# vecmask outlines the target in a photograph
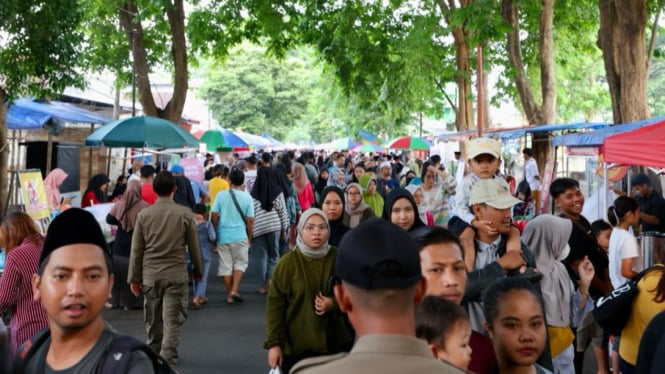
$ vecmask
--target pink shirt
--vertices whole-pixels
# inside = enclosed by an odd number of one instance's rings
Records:
[[[303,212],[311,207],[315,204],[315,199],[312,187],[310,182],[308,181],[305,186],[301,192],[297,194],[298,201],[301,208]]]

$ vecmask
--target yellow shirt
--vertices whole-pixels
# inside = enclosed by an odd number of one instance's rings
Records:
[[[229,190],[230,186],[228,182],[220,177],[213,177],[209,182],[210,202],[210,206],[214,206],[215,199],[218,193],[225,190]]]
[[[665,302],[660,303],[656,303],[653,299],[656,294],[656,289],[661,278],[664,274],[660,271],[651,271],[638,282],[638,288],[639,292],[633,302],[631,314],[628,322],[622,332],[619,346],[619,352],[621,359],[635,366],[638,353],[640,340],[646,327],[654,316],[665,309]]]

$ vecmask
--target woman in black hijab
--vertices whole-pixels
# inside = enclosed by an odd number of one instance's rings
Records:
[[[411,193],[407,190],[403,188],[399,188],[391,191],[386,197],[386,201],[384,207],[383,218],[399,226],[407,231],[411,231],[420,227],[426,226],[420,218],[417,204]]]
[[[330,234],[329,243],[334,246],[338,247],[345,233],[351,229],[343,224],[345,209],[344,192],[339,187],[333,186],[328,186],[322,190],[320,201],[321,210],[325,212],[330,226]]]

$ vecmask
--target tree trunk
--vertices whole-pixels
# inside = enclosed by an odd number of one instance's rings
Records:
[[[136,84],[137,89],[144,114],[168,119],[179,124],[185,103],[188,87],[188,73],[187,50],[185,34],[185,21],[183,0],[175,0],[173,5],[164,9],[169,22],[172,43],[171,47],[174,67],[174,83],[173,94],[163,109],[157,107],[152,93],[149,75],[150,71],[144,40],[144,33],[142,25],[133,15],[139,12],[135,1],[131,1],[123,5],[119,12],[120,23],[126,34],[131,47],[134,64]]]
[[[513,0],[502,0],[502,15],[505,22],[513,28],[507,35],[507,47],[509,60],[516,72],[515,82],[522,106],[530,124],[541,125],[555,123],[556,95],[556,87],[553,40],[553,16],[554,0],[541,0],[541,13],[539,21],[539,48],[540,84],[543,103],[539,106],[535,101],[529,80],[524,67],[521,48],[519,21],[519,7]],[[538,162],[539,170],[543,170],[546,162],[553,157],[551,143],[548,134],[533,137],[533,144],[534,156]]]
[[[474,127],[473,120],[473,112],[471,83],[470,78],[471,74],[470,61],[469,31],[462,26],[455,26],[453,29],[453,35],[456,53],[456,66],[457,74],[456,83],[458,87],[458,92],[456,116],[456,127],[458,131],[468,130]],[[452,19],[455,12],[462,8],[468,7],[474,0],[462,0],[458,1],[452,0],[437,0],[437,4],[447,25],[453,25]]]
[[[8,145],[7,114],[7,110],[5,104],[7,97],[5,90],[0,86],[0,166],[0,208],[4,218],[5,207],[7,203],[8,193],[8,181],[10,178],[8,171],[8,163],[10,150]]]
[[[600,25],[598,37],[598,46],[602,51],[612,104],[614,123],[625,123],[650,117],[647,103],[647,81],[648,77],[645,41],[645,34],[647,18],[647,6],[645,0],[620,1],[611,1],[599,0],[600,16]]]
[[[473,128],[473,107],[471,99],[472,95],[471,82],[469,78],[471,73],[470,64],[470,47],[468,43],[468,39],[460,28],[455,28],[453,32],[456,48],[456,56],[457,76],[456,81],[458,88],[458,110],[456,118],[456,126],[458,131],[467,130]]]

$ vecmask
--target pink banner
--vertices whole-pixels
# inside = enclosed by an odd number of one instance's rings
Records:
[[[180,160],[179,164],[183,167],[185,176],[192,180],[193,180],[199,183],[203,183],[204,175],[204,171],[202,163],[196,158],[184,158]]]

